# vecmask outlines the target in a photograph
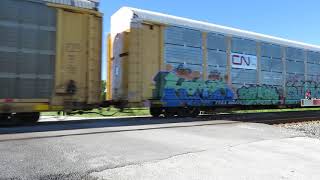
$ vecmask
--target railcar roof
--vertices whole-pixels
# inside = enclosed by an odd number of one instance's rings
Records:
[[[88,9],[97,9],[99,5],[99,1],[101,0],[44,0],[42,1],[58,4],[62,4],[76,7]]]
[[[120,13],[121,15],[125,14],[130,21],[147,21],[154,22],[162,24],[180,26],[211,32],[221,33],[231,35],[254,40],[257,40],[268,43],[275,44],[292,47],[303,49],[307,49],[313,51],[320,51],[320,46],[309,44],[291,40],[280,38],[258,33],[247,31],[229,27],[214,24],[180,17],[145,10],[129,7],[124,7],[114,14]]]

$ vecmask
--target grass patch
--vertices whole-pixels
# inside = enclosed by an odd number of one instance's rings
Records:
[[[265,109],[249,110],[240,110],[232,111],[232,113],[260,113],[277,112],[287,112],[300,111],[304,112],[302,111],[319,111],[320,109],[320,108],[286,108],[284,109]]]
[[[81,117],[114,117],[133,116],[143,116],[150,115],[149,110],[148,108],[127,108],[122,111],[118,110],[120,109],[112,108],[105,108],[101,109],[95,109],[86,113],[82,114],[75,114],[70,116]],[[56,116],[59,114],[56,112],[44,112],[40,114],[43,116]]]
[[[101,109],[95,109],[84,114],[75,114],[71,116],[80,117],[87,117],[91,118],[100,117],[114,117],[135,116],[146,116],[150,115],[149,110],[148,108],[128,108],[121,111],[119,109],[113,108],[105,108]],[[320,108],[289,108],[285,109],[267,109],[247,110],[239,110],[229,111],[225,113],[235,113],[233,114],[240,113],[264,113],[281,112],[285,112],[302,111],[300,112],[307,111],[320,111]],[[58,116],[57,112],[44,112],[40,114],[43,116]],[[220,111],[220,113],[224,113],[222,112]]]

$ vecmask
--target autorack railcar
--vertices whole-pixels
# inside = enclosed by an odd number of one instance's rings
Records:
[[[40,112],[49,111],[61,111],[70,112],[76,110],[86,110],[98,107],[102,102],[101,93],[101,69],[102,15],[98,10],[99,0],[1,0],[0,5],[0,121],[22,122],[35,122],[39,120]]]
[[[222,26],[159,13],[127,7],[123,7],[111,17],[111,33],[109,37],[108,81],[108,99],[121,104],[125,103],[129,106],[148,106],[152,115],[157,116],[162,114],[166,116],[183,115],[197,115],[200,110],[213,109],[217,107],[249,106],[254,107],[273,106],[278,107],[299,106],[307,90],[311,91],[313,97],[320,97],[320,47],[308,44]]]

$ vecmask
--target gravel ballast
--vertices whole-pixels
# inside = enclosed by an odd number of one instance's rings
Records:
[[[306,122],[292,123],[276,125],[282,128],[284,128],[297,131],[302,133],[309,137],[313,138],[317,138],[320,139],[320,121],[309,121],[311,122]]]

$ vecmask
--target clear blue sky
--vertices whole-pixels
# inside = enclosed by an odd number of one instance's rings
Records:
[[[308,0],[304,1],[300,0],[267,0],[263,1],[245,0],[101,0],[100,11],[104,13],[104,34],[106,35],[110,29],[110,16],[120,8],[126,6],[155,11],[159,12],[213,23],[242,29],[289,39],[313,44],[320,45],[320,1],[316,0]],[[104,48],[103,59],[105,64],[106,56],[106,48]],[[105,72],[103,72],[103,78],[105,79]],[[104,38],[104,47],[106,41]]]

